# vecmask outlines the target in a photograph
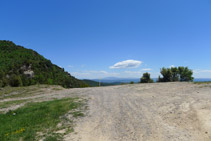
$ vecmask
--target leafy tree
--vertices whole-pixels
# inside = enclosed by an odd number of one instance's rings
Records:
[[[4,87],[8,85],[8,80],[4,78],[2,80],[2,87]]]
[[[48,78],[50,79],[48,79],[48,84],[52,85],[53,83],[53,79]]]
[[[0,80],[0,87],[3,87],[3,82],[4,81]]]
[[[192,77],[193,73],[194,72],[187,67],[180,67],[178,68],[180,77],[180,81],[193,81],[194,78]]]
[[[30,84],[30,79],[28,78],[26,77],[28,76],[22,75],[21,79],[23,84],[23,86],[29,86]]]
[[[150,76],[150,74],[146,72],[146,74],[145,72],[140,80],[140,83],[153,83],[153,81]]]
[[[172,81],[179,81],[179,71],[177,67],[171,67],[172,79]]]
[[[0,80],[2,80],[5,75],[5,74],[1,69],[0,71]]]
[[[167,68],[162,68],[160,73],[163,75],[163,78],[160,78],[162,82],[171,82],[172,80],[172,74],[171,69]]]
[[[192,77],[193,73],[192,70],[191,70],[187,67],[174,67],[170,68],[162,68],[160,73],[161,73],[163,77],[161,78],[159,75],[158,82],[168,82],[183,81],[193,81],[194,78]]]
[[[13,74],[10,78],[10,85],[14,87],[23,86],[22,81],[20,77],[20,76]]]

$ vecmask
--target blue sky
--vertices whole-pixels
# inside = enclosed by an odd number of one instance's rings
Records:
[[[113,76],[116,77],[137,77],[141,77],[142,73],[147,71],[151,73],[152,77],[158,77],[160,68],[173,66],[187,66],[194,70],[194,77],[199,78],[211,78],[211,0],[32,0],[23,0],[19,1],[15,0],[2,0],[0,11],[1,18],[0,23],[0,40],[10,40],[18,44],[35,50],[56,64],[62,67],[78,78],[100,78]]]

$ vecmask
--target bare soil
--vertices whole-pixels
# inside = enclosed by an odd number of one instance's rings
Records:
[[[89,98],[89,111],[87,116],[78,121],[75,129],[75,133],[66,136],[66,141],[74,140],[75,141],[211,141],[211,88],[206,86],[189,83],[158,83],[156,84],[144,84],[130,85],[84,89],[81,94]]]

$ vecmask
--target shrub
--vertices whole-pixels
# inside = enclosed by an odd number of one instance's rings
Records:
[[[140,83],[153,83],[153,81],[150,77],[150,74],[148,73],[144,73],[141,79],[140,78]]]
[[[193,73],[192,70],[191,70],[187,67],[173,67],[171,68],[162,68],[160,74],[161,72],[162,77],[163,75],[162,79],[159,75],[158,82],[168,82],[183,81],[193,81],[194,78],[192,77]]]
[[[167,68],[162,68],[160,73],[162,74],[163,78],[161,78],[159,79],[163,82],[171,82],[172,80],[172,73],[171,69]]]
[[[130,84],[134,84],[133,80],[132,82],[131,80]]]
[[[20,77],[21,76],[14,75],[14,73],[11,77],[10,75],[10,85],[14,87],[23,86],[22,81]]]
[[[194,77],[192,77],[193,73],[192,70],[191,70],[187,67],[179,67],[178,69],[180,77],[180,81],[193,81]]]

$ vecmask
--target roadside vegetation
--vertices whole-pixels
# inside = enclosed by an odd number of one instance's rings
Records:
[[[45,93],[53,92],[61,90],[65,89],[64,88],[60,86],[56,85],[31,85],[33,86],[21,87],[11,87],[7,86],[9,87],[0,88],[0,100],[7,98],[20,98],[32,96]]]
[[[153,80],[151,78],[149,73],[144,73],[141,79],[140,78],[140,83],[153,83]]]
[[[159,82],[178,82],[176,81],[185,82],[189,82],[194,80],[193,76],[192,78],[193,73],[194,72],[187,67],[172,67],[170,68],[162,68],[160,74],[161,72],[162,77],[159,76],[158,81]]]
[[[0,122],[1,120],[0,129],[0,140],[3,141],[9,141],[7,140],[14,141],[21,140],[25,141],[36,140],[42,139],[51,141],[62,140],[63,136],[73,131],[73,119],[79,117],[84,116],[82,108],[84,107],[84,101],[77,98],[67,98],[65,99],[55,100],[44,102],[26,104],[26,105],[16,110],[7,112],[6,114],[0,114]],[[62,133],[58,132],[64,130]]]
[[[200,88],[205,88],[206,87],[211,88],[211,81],[207,81],[209,82],[194,82],[194,84],[199,85]]]
[[[8,108],[9,107],[15,105],[21,104],[26,102],[29,100],[16,100],[12,101],[0,102],[0,109]],[[0,111],[0,113],[1,113],[1,112]]]
[[[209,82],[194,82],[194,84],[200,84],[198,85],[203,84],[211,84],[211,81],[207,81]]]
[[[181,67],[177,67],[165,68],[163,67],[160,72],[162,76],[163,77],[159,76],[157,82],[180,82],[178,81],[183,82],[192,82],[194,79],[195,78],[191,75],[193,75],[193,71],[191,70],[187,67],[183,67],[179,66]],[[153,81],[150,76],[150,73],[146,73],[148,72],[144,73],[141,79],[140,78],[140,83],[153,83]]]

